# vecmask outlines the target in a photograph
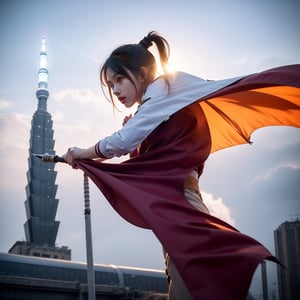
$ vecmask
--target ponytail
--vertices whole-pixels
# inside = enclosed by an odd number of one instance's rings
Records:
[[[160,62],[164,73],[167,73],[167,66],[170,53],[170,49],[169,44],[166,39],[161,36],[156,32],[152,31],[148,33],[148,35],[143,38],[139,43],[143,48],[147,49],[153,45],[153,43],[155,44],[158,50],[159,54]]]

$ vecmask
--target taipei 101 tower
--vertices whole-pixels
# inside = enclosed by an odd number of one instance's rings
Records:
[[[55,243],[60,222],[55,220],[59,200],[56,198],[57,186],[55,183],[57,173],[54,169],[54,163],[46,163],[31,154],[40,154],[47,153],[51,155],[55,155],[54,146],[55,142],[53,138],[53,122],[50,114],[47,110],[47,101],[49,96],[48,85],[48,79],[47,58],[45,38],[43,36],[40,54],[40,66],[38,74],[38,87],[36,94],[38,101],[38,105],[32,119],[31,125],[30,140],[28,164],[26,194],[26,199],[25,204],[27,220],[24,225],[26,242],[17,241],[9,251],[10,253],[63,259],[71,260],[71,251],[65,246],[56,248]]]

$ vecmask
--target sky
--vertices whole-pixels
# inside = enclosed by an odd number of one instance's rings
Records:
[[[0,252],[6,252],[18,240],[26,240],[23,225],[26,219],[24,202],[26,198],[25,189],[30,131],[32,115],[37,108],[36,92],[38,79],[39,55],[42,33],[46,33],[49,78],[48,87],[50,95],[48,99],[48,110],[54,122],[55,149],[57,154],[64,154],[69,146],[88,147],[121,127],[123,117],[130,113],[125,109],[115,113],[104,96],[99,83],[99,68],[113,49],[122,44],[139,42],[149,31],[156,30],[169,41],[171,48],[170,62],[173,68],[190,73],[206,79],[222,79],[259,72],[271,68],[300,62],[300,21],[299,16],[300,2],[296,0],[250,0],[238,1],[165,0],[65,1],[2,0],[0,4],[0,152]],[[253,237],[262,243],[274,253],[273,231],[283,222],[299,217],[300,173],[300,129],[288,127],[274,127],[257,130],[252,136],[253,145],[242,145],[214,153],[208,159],[204,173],[200,180],[200,187],[206,202],[213,213],[237,227],[240,231]],[[90,182],[92,218],[94,262],[99,263],[163,269],[164,265],[160,244],[150,231],[135,227],[125,221],[112,209],[99,191]],[[83,174],[63,164],[56,164],[59,204],[56,217],[60,224],[56,242],[58,246],[65,245],[72,249],[72,260],[86,261],[83,204]],[[270,283],[276,282],[274,268],[268,264]],[[253,284],[260,284],[259,274],[255,274]]]

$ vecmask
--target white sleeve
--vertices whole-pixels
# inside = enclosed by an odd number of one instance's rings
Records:
[[[164,120],[164,116],[168,115],[168,112],[155,109],[142,109],[147,107],[152,100],[148,99],[151,101],[146,101],[138,110],[136,114],[124,125],[124,127],[110,135],[100,140],[99,145],[99,150],[105,157],[110,158],[117,156],[118,157],[129,153],[136,149],[149,134]],[[159,95],[159,98],[164,98],[168,93],[167,85],[163,79],[159,79],[151,85],[155,85],[156,94]],[[145,99],[150,98],[145,93]]]
[[[124,126],[124,127],[111,135],[101,139],[98,145],[100,151],[103,156],[110,158],[117,156],[125,155],[136,149],[139,144],[159,125],[177,111],[201,98],[234,82],[241,78],[241,77],[215,81],[207,81],[198,77],[182,72],[177,72],[168,77],[170,85],[170,92],[163,77],[160,77],[150,84],[144,96],[144,102],[139,108],[137,112]]]

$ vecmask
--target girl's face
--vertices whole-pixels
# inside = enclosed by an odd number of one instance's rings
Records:
[[[108,68],[106,74],[107,79],[107,83],[112,92],[124,106],[128,108],[132,106],[136,103],[140,103],[141,101],[144,90],[143,88],[144,84],[143,83],[144,81],[141,75],[137,77],[131,76],[134,83],[128,78],[123,75],[119,74]]]

